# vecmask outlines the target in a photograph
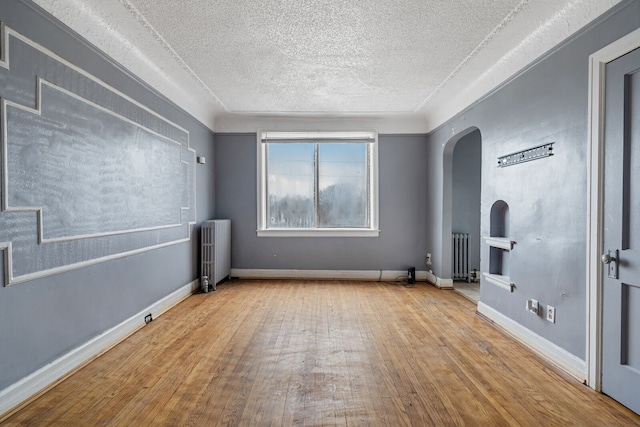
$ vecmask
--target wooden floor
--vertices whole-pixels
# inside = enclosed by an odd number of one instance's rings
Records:
[[[395,283],[262,281],[233,281],[219,285],[216,293],[193,295],[5,421],[5,425],[234,426],[350,425],[359,426],[441,426],[456,425],[591,426],[640,425],[640,417],[608,398],[563,375],[475,314],[475,306],[461,295],[420,283],[411,289]]]

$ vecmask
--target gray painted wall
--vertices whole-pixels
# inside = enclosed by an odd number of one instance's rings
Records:
[[[0,2],[1,21],[190,131],[191,146],[207,158],[207,165],[197,167],[197,222],[215,216],[233,219],[233,268],[356,269],[403,269],[410,265],[421,268],[425,252],[433,252],[434,272],[441,277],[448,277],[447,254],[443,252],[443,223],[450,221],[443,210],[444,189],[452,184],[444,179],[446,144],[474,126],[482,133],[483,150],[481,222],[482,235],[489,233],[489,208],[499,198],[509,202],[512,236],[518,243],[511,256],[511,274],[518,288],[512,294],[483,283],[480,300],[581,358],[585,356],[585,293],[587,129],[587,65],[588,55],[640,26],[640,3],[630,0],[605,20],[581,34],[482,101],[469,108],[428,136],[388,135],[380,136],[380,238],[256,238],[256,134],[220,134],[215,137],[203,126],[44,15],[29,2],[6,0]],[[199,276],[197,237],[188,242],[38,280],[0,289],[0,390],[113,326]],[[504,169],[495,168],[496,156],[549,141],[556,141],[554,157]],[[529,297],[557,307],[557,323],[553,325],[524,312],[524,301]],[[488,249],[483,245],[482,270],[488,269]]]
[[[444,190],[448,184],[443,168],[447,146],[459,133],[476,126],[482,134],[482,190],[481,224],[482,235],[489,235],[489,215],[492,204],[500,198],[509,204],[511,238],[518,242],[510,255],[510,277],[517,287],[512,294],[483,281],[481,288],[481,301],[580,358],[585,358],[586,314],[586,272],[587,133],[588,61],[589,55],[640,26],[640,1],[624,2],[602,19],[541,60],[488,97],[464,111],[429,135],[429,149],[426,159],[430,175],[429,197],[435,204],[446,197]],[[448,277],[445,245],[439,233],[447,219],[435,206],[428,214],[427,248],[434,253],[434,270],[439,277]],[[498,156],[555,140],[554,156],[501,169],[496,166]],[[556,324],[552,324],[525,311],[525,301],[530,298],[537,299],[542,304],[556,306]],[[482,244],[482,271],[488,271],[488,246]]]
[[[480,132],[476,131],[462,138],[456,143],[453,153],[452,186],[452,233],[469,233],[469,270],[480,268],[480,257],[481,241],[480,237],[481,217],[481,186],[482,144]]]
[[[424,265],[426,224],[424,220],[427,208],[426,186],[428,174],[424,164],[427,153],[426,135],[379,135],[379,170],[380,236],[375,238],[307,238],[257,237],[256,148],[256,134],[219,134],[215,135],[216,204],[219,217],[231,219],[233,224],[232,243],[232,268],[250,269],[387,270],[403,270],[412,265],[423,271]]]
[[[126,319],[198,277],[198,244],[197,233],[192,233],[191,241],[41,279],[0,288],[0,389],[3,389]],[[14,0],[3,0],[0,4],[0,20],[9,26],[140,102],[189,131],[191,144],[198,154],[207,157],[207,165],[199,165],[196,169],[197,222],[214,217],[213,135],[209,130],[66,30],[31,3]]]

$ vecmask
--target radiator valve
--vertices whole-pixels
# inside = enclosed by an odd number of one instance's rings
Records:
[[[206,293],[209,292],[209,281],[208,276],[203,276],[202,279],[201,284],[202,288],[202,292]]]

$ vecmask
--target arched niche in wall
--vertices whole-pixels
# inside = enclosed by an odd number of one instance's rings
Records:
[[[489,271],[482,274],[488,282],[508,290],[512,292],[514,285],[511,281],[509,274],[509,254],[515,243],[510,238],[509,228],[510,224],[508,204],[502,200],[498,200],[492,204],[490,212],[490,236],[483,238],[489,247]]]
[[[507,237],[509,228],[509,207],[507,203],[502,200],[497,200],[492,206],[490,213],[490,237]]]

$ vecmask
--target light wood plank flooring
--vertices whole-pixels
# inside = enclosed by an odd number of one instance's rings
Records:
[[[476,315],[474,304],[452,291],[442,291],[421,282],[411,289],[395,283],[263,281],[232,281],[219,285],[216,293],[194,295],[160,317],[5,421],[6,425],[236,426],[321,426],[330,425],[377,426],[491,426],[512,425],[535,426],[591,426],[640,425],[640,417],[610,399],[565,376]]]

